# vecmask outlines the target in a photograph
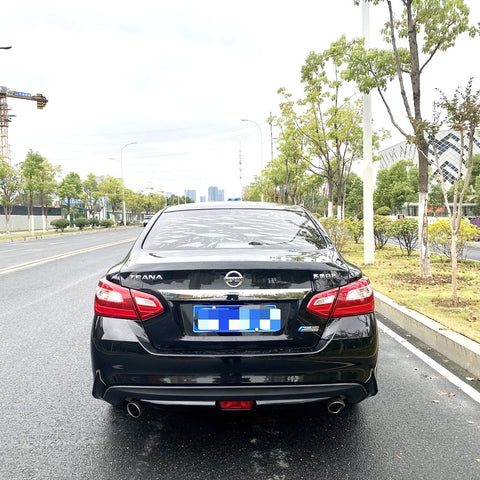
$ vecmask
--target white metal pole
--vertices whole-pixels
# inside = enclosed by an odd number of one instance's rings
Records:
[[[372,119],[371,94],[364,94],[363,99],[363,209],[364,231],[364,264],[373,264],[375,247],[374,239],[373,204],[373,182],[372,149]],[[370,48],[370,43],[369,6],[367,1],[363,0],[362,4],[363,16],[363,33],[365,41],[365,48]]]
[[[262,129],[258,123],[252,120],[246,119],[241,119],[241,121],[248,122],[250,122],[254,124],[258,127],[260,135],[260,148],[261,170],[260,174],[261,184],[261,202],[264,202],[263,181],[262,177],[263,171],[263,138]]]
[[[123,152],[124,148],[130,145],[136,144],[136,142],[131,142],[126,144],[121,148],[120,153],[120,157],[121,175],[123,186],[122,184],[122,189],[123,217],[123,225],[126,226],[126,212],[125,191],[125,183],[123,169]]]

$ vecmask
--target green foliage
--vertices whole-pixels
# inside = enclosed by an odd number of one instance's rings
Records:
[[[93,228],[100,225],[100,223],[99,219],[95,217],[92,217],[88,219],[88,224]]]
[[[418,169],[412,166],[410,161],[404,160],[396,161],[390,168],[379,170],[377,177],[377,187],[374,193],[374,203],[376,208],[385,207],[389,207],[391,211],[401,209],[405,202],[413,202],[417,201],[418,181]]]
[[[351,218],[347,218],[344,222],[346,227],[353,239],[354,239],[355,243],[358,243],[360,238],[363,234],[363,230],[364,226],[363,224],[363,220],[355,219]]]
[[[160,210],[165,207],[166,203],[164,196],[159,194],[150,193],[150,194],[143,196],[143,210],[147,213],[154,213]]]
[[[386,206],[384,206],[377,209],[376,214],[382,216],[388,216],[392,214],[390,207]]]
[[[10,166],[8,162],[0,159],[0,203],[4,208],[6,223],[6,229],[8,234],[10,231],[10,215],[16,203],[17,198],[20,192],[21,184],[21,179],[20,172]]]
[[[338,250],[342,252],[350,236],[350,232],[346,222],[343,220],[332,217],[328,217],[320,220],[332,241]]]
[[[59,185],[57,189],[57,194],[62,202],[65,201],[67,204],[67,214],[70,214],[72,210],[72,201],[76,200],[81,198],[83,190],[82,186],[82,182],[79,175],[74,172],[69,172],[64,178]]]
[[[56,219],[51,221],[50,224],[51,225],[58,231],[59,230],[63,232],[65,228],[69,227],[70,225],[70,223],[68,219],[64,219],[63,218],[59,219]]]
[[[79,217],[74,220],[74,225],[81,230],[83,230],[88,224],[88,220],[84,217]]]
[[[440,219],[431,224],[428,229],[429,239],[434,250],[450,258],[452,253],[451,246],[452,238],[450,222],[448,219]],[[457,256],[460,258],[464,258],[464,253],[467,242],[472,240],[474,236],[479,234],[479,229],[468,221],[462,220],[459,227],[457,242]]]
[[[418,230],[419,226],[417,220],[413,218],[402,218],[393,222],[390,226],[388,234],[397,240],[401,249],[402,253],[405,251],[409,257],[418,243]]]
[[[382,249],[389,239],[390,237],[390,228],[393,221],[389,218],[385,216],[378,215],[374,215],[374,233],[375,245],[377,249]]]
[[[46,159],[37,152],[30,150],[21,166],[22,183],[22,187],[27,199],[27,204],[30,216],[32,215],[35,198],[38,196],[39,203],[43,208],[51,203],[51,194],[53,194],[57,186],[55,178],[60,171],[60,167],[51,165]]]
[[[177,205],[181,204],[194,203],[192,199],[190,197],[180,196],[173,194],[167,199],[166,204],[169,205]],[[164,207],[162,207],[153,211],[155,212],[159,210]],[[163,203],[161,199],[159,199],[160,203]]]
[[[444,205],[445,205],[445,200],[441,185],[442,184],[438,183],[431,187],[428,199],[428,203],[430,207],[436,208],[440,207]]]
[[[363,217],[363,182],[361,178],[357,175],[353,173],[350,173],[346,185],[345,208],[345,217],[352,217],[360,219],[364,218]]]
[[[114,221],[111,219],[105,219],[100,222],[100,226],[105,228],[109,228],[113,226],[114,226]]]
[[[98,186],[100,194],[107,197],[110,203],[113,213],[118,212],[121,208],[123,202],[124,188],[124,183],[122,179],[113,177],[109,175],[101,181]]]
[[[89,173],[86,180],[82,182],[82,188],[83,190],[82,199],[84,202],[86,210],[89,212],[89,215],[93,215],[93,213],[101,210],[102,206],[101,193],[100,194],[97,178],[93,173]]]

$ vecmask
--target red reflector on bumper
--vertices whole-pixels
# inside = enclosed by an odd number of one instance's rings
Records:
[[[218,405],[221,410],[250,410],[254,407],[255,403],[254,401],[246,401],[248,400],[236,401],[229,400],[227,401],[220,401],[219,400]]]

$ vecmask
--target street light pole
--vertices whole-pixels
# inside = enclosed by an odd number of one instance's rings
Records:
[[[121,148],[120,153],[120,161],[121,171],[122,185],[123,215],[123,225],[126,226],[126,212],[125,191],[124,179],[123,166],[123,151],[127,146],[132,145],[138,143],[136,142],[131,142],[126,144]]]
[[[374,257],[375,245],[374,241],[373,188],[372,144],[372,115],[371,98],[370,94],[364,94],[363,99],[363,197],[364,238],[364,264],[369,265],[374,264]],[[370,41],[369,34],[370,30],[369,17],[369,6],[367,2],[363,0],[362,8],[363,18],[363,34],[365,41],[365,48],[370,48]]]
[[[249,122],[254,124],[258,127],[260,135],[260,144],[261,162],[261,166],[260,179],[263,173],[263,139],[262,130],[259,124],[256,122],[252,120],[246,119],[241,119],[242,122]],[[263,183],[262,178],[261,181],[261,202],[264,202]]]

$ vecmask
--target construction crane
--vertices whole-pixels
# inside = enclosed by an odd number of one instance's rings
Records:
[[[35,101],[37,102],[37,109],[43,109],[49,100],[42,94],[33,94],[11,90],[4,86],[0,86],[0,158],[9,161],[10,157],[9,153],[8,132],[8,124],[11,120],[8,112],[7,97]]]

